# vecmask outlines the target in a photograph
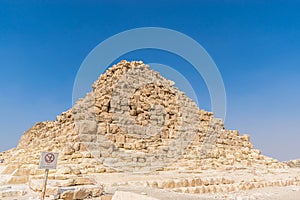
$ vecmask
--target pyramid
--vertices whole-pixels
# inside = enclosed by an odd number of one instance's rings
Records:
[[[59,152],[57,170],[50,170],[50,179],[57,180],[72,180],[69,185],[93,185],[93,181],[86,178],[89,174],[113,173],[126,172],[125,173],[167,171],[247,169],[271,169],[287,168],[287,164],[279,162],[275,159],[262,155],[260,151],[253,148],[249,135],[240,135],[237,130],[227,130],[221,120],[214,117],[212,112],[208,112],[198,108],[195,102],[174,86],[174,82],[166,79],[141,61],[128,62],[124,60],[110,68],[95,81],[92,87],[92,91],[83,98],[78,100],[74,107],[56,117],[56,121],[47,121],[37,123],[23,134],[16,148],[0,153],[1,166],[5,166],[1,173],[7,178],[1,180],[2,184],[21,184],[28,183],[34,185],[33,180],[40,179],[43,175],[43,170],[38,169],[40,152]],[[37,191],[41,189],[30,187]]]

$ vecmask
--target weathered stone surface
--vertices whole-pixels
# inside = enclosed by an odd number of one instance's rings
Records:
[[[37,192],[42,191],[43,181],[42,179],[30,179],[29,182],[29,186],[33,191]]]
[[[296,168],[300,168],[300,160],[290,160],[292,161],[285,162],[289,167]]]
[[[67,190],[69,191],[65,191],[60,195],[60,199],[67,200],[73,200],[74,192],[75,191]]]
[[[91,191],[89,191],[83,188],[81,188],[76,190],[75,189],[73,199],[84,199],[90,195],[91,193]]]
[[[112,200],[159,200],[156,198],[151,197],[144,195],[136,194],[136,193],[120,191],[116,191],[112,198]]]
[[[55,182],[55,185],[59,187],[66,187],[75,185],[75,180],[73,179],[68,179],[66,180],[60,180]]]
[[[61,194],[61,198],[69,199],[86,195],[99,196],[103,193],[101,189],[86,187],[97,183],[91,178],[93,174],[120,172],[167,171],[177,170],[184,171],[213,169],[222,171],[246,169],[250,170],[286,168],[299,166],[299,162],[282,163],[274,159],[261,155],[260,151],[253,148],[249,135],[242,135],[236,130],[226,130],[222,120],[214,118],[213,113],[199,109],[196,104],[183,93],[174,87],[174,82],[165,79],[157,72],[150,70],[148,66],[139,61],[130,62],[122,61],[110,68],[96,80],[92,87],[92,91],[83,98],[78,100],[74,107],[58,116],[55,121],[39,122],[23,134],[16,148],[0,153],[0,166],[6,166],[0,173],[6,177],[0,181],[1,184],[17,184],[29,182],[30,188],[34,191],[41,191],[38,181],[43,180],[44,170],[38,170],[39,157],[41,151],[51,151],[59,153],[57,170],[50,170],[49,182],[55,194],[55,188],[62,187],[83,187],[75,191],[66,191]],[[282,180],[282,182],[249,182],[237,185],[231,180],[223,179],[219,180],[189,179],[180,180],[176,179],[156,180],[142,183],[150,187],[167,189],[191,193],[210,193],[252,189],[272,185],[287,185],[298,184],[299,180]]]
[[[102,196],[101,195],[100,200],[112,200],[112,196],[110,195],[104,195],[106,196]]]
[[[10,177],[10,178],[7,183],[10,184],[22,184],[28,182],[28,176],[14,176]]]
[[[77,185],[91,185],[95,184],[95,182],[92,178],[84,177],[79,177],[75,179],[74,184]]]
[[[7,190],[5,191],[0,191],[0,197],[3,198],[1,197],[6,198],[4,197],[9,198],[24,196],[26,193],[26,191],[11,190]]]
[[[9,164],[9,166],[8,164],[4,170],[3,170],[1,174],[11,174],[21,166],[16,164],[11,165],[13,164]]]

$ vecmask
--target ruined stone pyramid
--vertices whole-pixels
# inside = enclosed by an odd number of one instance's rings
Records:
[[[241,135],[235,130],[226,130],[222,121],[213,117],[213,113],[199,109],[194,102],[176,88],[173,82],[162,77],[159,73],[152,70],[146,65],[139,61],[128,62],[122,61],[110,68],[95,81],[92,87],[92,91],[78,101],[74,107],[58,116],[55,121],[37,122],[33,127],[26,131],[21,138],[17,147],[4,152],[0,153],[0,159],[6,167],[1,173],[8,175],[7,179],[0,181],[8,183],[26,183],[31,179],[42,175],[43,171],[38,169],[39,158],[42,151],[59,152],[58,169],[49,171],[57,179],[66,175],[75,176],[95,173],[118,172],[190,170],[223,169],[234,168],[283,168],[287,165],[274,159],[261,155],[260,151],[253,148],[249,135]]]

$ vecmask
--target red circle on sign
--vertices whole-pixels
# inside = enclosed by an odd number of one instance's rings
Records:
[[[55,157],[56,156],[52,153],[47,153],[44,158],[45,162],[48,163],[52,163],[54,161]]]

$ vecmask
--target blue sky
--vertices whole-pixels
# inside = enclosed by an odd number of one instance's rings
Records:
[[[72,88],[77,71],[87,54],[98,44],[109,37],[125,30],[141,27],[163,27],[179,31],[191,37],[201,44],[215,61],[223,78],[227,95],[227,115],[225,123],[227,128],[250,134],[255,147],[261,149],[263,153],[281,160],[300,158],[300,92],[300,15],[299,11],[300,3],[280,1],[195,1],[152,1],[148,3],[137,1],[112,1],[108,3],[100,1],[44,1],[0,1],[0,151],[14,147],[23,133],[36,122],[54,119],[59,114],[72,106]],[[197,94],[201,108],[210,110],[210,98],[206,87],[201,77],[197,77],[187,62],[175,55],[157,50],[141,50],[124,55],[117,59],[142,60],[147,63],[156,62],[177,68],[190,81]]]

